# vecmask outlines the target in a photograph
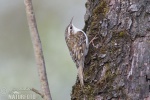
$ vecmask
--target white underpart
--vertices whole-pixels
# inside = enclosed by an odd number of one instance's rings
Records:
[[[69,32],[68,36],[69,38],[70,32],[70,27],[68,27],[68,34]]]
[[[80,31],[85,35],[86,39],[86,46],[87,48],[85,52],[85,57],[87,55],[89,46],[87,34],[86,36],[85,32],[80,29],[76,28],[72,23],[73,29],[74,32],[72,33],[78,33],[76,32]]]

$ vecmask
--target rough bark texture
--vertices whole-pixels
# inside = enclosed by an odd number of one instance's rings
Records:
[[[86,3],[85,26],[83,30],[88,34],[89,40],[96,36],[98,38],[93,41],[94,45],[90,44],[89,52],[86,58],[85,66],[84,71],[84,80],[85,86],[83,90],[82,90],[78,81],[73,87],[71,97],[72,100],[82,100],[83,98],[89,100],[120,100],[118,99],[125,100],[150,100],[150,41],[150,0],[88,0]]]

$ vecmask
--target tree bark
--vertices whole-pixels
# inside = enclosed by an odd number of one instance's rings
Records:
[[[150,41],[150,0],[88,0],[86,3],[85,26],[83,30],[87,33],[89,40],[90,40],[96,36],[97,38],[91,43],[89,48],[89,52],[86,58],[84,72],[84,81],[85,85],[83,89],[80,86],[78,80],[72,89],[71,100],[84,100],[82,99],[90,100],[120,100],[118,99],[125,100],[150,100]]]

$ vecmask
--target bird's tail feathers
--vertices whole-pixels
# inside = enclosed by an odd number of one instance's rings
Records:
[[[80,82],[81,86],[84,86],[83,75],[83,68],[84,67],[80,66],[78,68],[78,75]]]

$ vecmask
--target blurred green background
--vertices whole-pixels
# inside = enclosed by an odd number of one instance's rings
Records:
[[[40,36],[42,43],[43,49],[46,65],[47,70],[47,74],[53,100],[70,100],[70,94],[73,86],[76,80],[77,70],[69,54],[69,52],[65,42],[64,35],[65,29],[69,23],[72,17],[74,16],[74,20],[73,22],[77,27],[82,29],[84,25],[85,4],[86,0],[33,0],[34,11],[36,16],[37,23]],[[22,0],[0,0],[0,100],[8,100],[8,92],[13,89],[28,88],[35,88],[40,90],[40,84],[37,69],[36,63],[35,62],[33,49],[30,37],[27,21],[25,10],[24,1]]]

